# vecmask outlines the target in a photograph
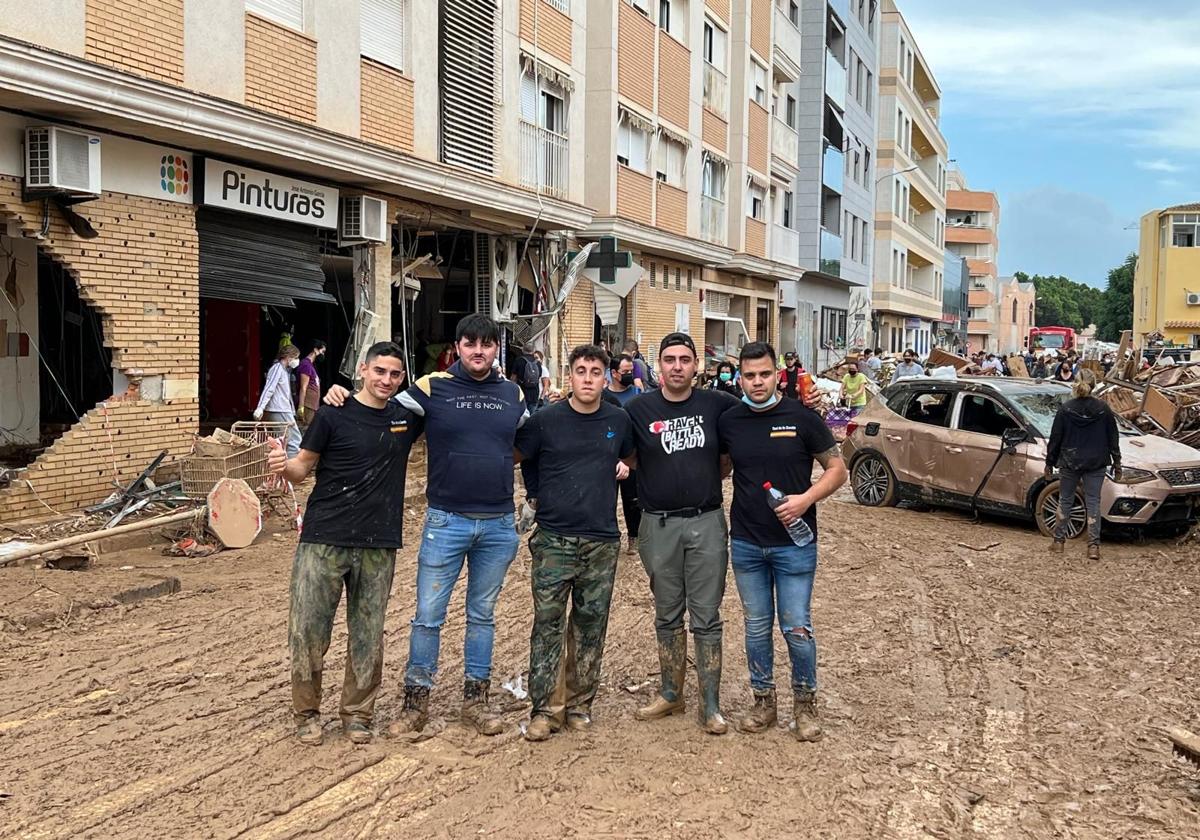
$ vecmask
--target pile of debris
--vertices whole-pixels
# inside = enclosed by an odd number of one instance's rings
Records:
[[[1141,353],[1126,353],[1130,345],[1128,330],[1123,336],[1117,362],[1097,389],[1096,395],[1107,402],[1114,411],[1146,433],[1173,439],[1191,446],[1200,446],[1200,362],[1177,362],[1173,359],[1156,359],[1154,364],[1140,371]]]

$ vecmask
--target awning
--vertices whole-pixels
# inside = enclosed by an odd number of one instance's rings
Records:
[[[608,326],[618,324],[623,298],[603,287],[598,285],[593,288],[596,315],[602,325]]]
[[[258,218],[245,214],[204,209],[197,213],[197,229],[199,237],[199,289],[201,297],[294,308],[296,299],[337,304],[336,299],[324,291],[326,276],[321,267],[320,245],[317,230],[308,226]]]
[[[691,140],[686,136],[672,130],[664,125],[660,124],[657,129],[662,135],[676,142],[681,144],[686,148],[691,148]]]
[[[1169,329],[1200,329],[1200,320],[1167,320],[1164,324],[1164,328]]]
[[[568,94],[574,92],[574,83],[568,75],[549,64],[539,59],[522,49],[520,53],[520,64],[523,71],[545,79]]]
[[[651,119],[642,115],[622,104],[618,106],[618,122],[625,120],[633,127],[648,133],[653,133],[656,127]]]

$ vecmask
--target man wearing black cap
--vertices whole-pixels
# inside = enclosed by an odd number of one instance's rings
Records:
[[[660,388],[630,400],[626,408],[633,422],[638,468],[638,498],[644,512],[639,532],[639,548],[655,600],[657,638],[662,677],[659,697],[635,713],[639,720],[652,720],[684,711],[682,693],[687,657],[683,616],[686,608],[695,642],[695,660],[701,700],[700,721],[706,732],[722,735],[728,729],[719,707],[719,689],[722,663],[722,625],[719,609],[724,593],[728,555],[728,532],[722,505],[722,467],[716,421],[726,410],[737,405],[736,398],[719,391],[693,389],[698,362],[695,344],[688,334],[677,332],[664,337],[659,347]]]
[[[778,387],[782,394],[793,399],[798,399],[799,389],[799,380],[803,370],[795,352],[789,351],[784,354],[785,369],[779,374]]]

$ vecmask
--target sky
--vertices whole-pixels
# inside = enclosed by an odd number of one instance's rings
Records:
[[[1200,3],[1189,0],[1134,2],[1127,0],[1008,0],[991,4],[924,0],[896,0],[943,93],[941,127],[952,157],[965,174],[970,188],[997,191],[1001,206],[999,273],[1059,274],[1103,288],[1108,272],[1138,248],[1137,222],[1144,213],[1176,204],[1200,202]]]

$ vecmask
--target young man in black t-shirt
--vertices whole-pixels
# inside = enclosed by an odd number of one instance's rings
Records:
[[[661,341],[659,356],[661,389],[638,396],[625,406],[632,420],[637,453],[638,496],[643,512],[639,534],[639,551],[655,598],[656,626],[662,681],[659,697],[635,713],[640,720],[652,720],[683,711],[682,693],[687,647],[683,618],[686,608],[695,642],[695,659],[701,699],[700,717],[703,728],[713,734],[723,734],[728,727],[719,709],[719,689],[722,661],[720,604],[723,597],[728,560],[727,529],[722,504],[722,468],[717,435],[717,419],[738,401],[723,392],[693,389],[698,362],[695,345],[686,333],[672,333]]]
[[[534,618],[530,655],[530,694],[533,707],[525,738],[532,741],[546,740],[559,726],[558,710],[550,708],[563,656],[568,603],[573,604],[569,621],[573,632],[567,633],[565,723],[574,730],[591,727],[591,705],[596,693],[619,550],[619,534],[615,512],[617,479],[629,469],[620,459],[633,459],[631,422],[626,412],[602,400],[608,354],[595,345],[576,346],[569,357],[570,397],[534,414],[518,433],[515,444],[529,496],[536,501],[538,529],[530,540]]]
[[[813,741],[822,735],[816,713],[816,648],[810,613],[811,592],[817,561],[817,502],[835,492],[846,481],[847,471],[836,443],[819,415],[798,401],[781,397],[777,390],[778,377],[774,350],[768,343],[756,342],[744,346],[739,359],[744,402],[722,415],[718,423],[721,449],[732,459],[734,495],[731,511],[731,560],[745,618],[745,644],[755,706],[737,721],[741,731],[762,732],[775,724],[777,718],[773,668],[773,628],[776,609],[791,661],[794,714],[791,730],[798,740]],[[802,547],[795,543],[786,529],[801,518],[813,532],[813,541]],[[787,496],[785,502],[773,510],[768,503],[767,482]],[[814,459],[825,469],[817,483],[811,482]]]
[[[274,440],[268,462],[272,472],[299,483],[316,467],[316,484],[308,501],[291,577],[289,628],[293,708],[300,742],[319,746],[323,733],[319,712],[323,663],[343,586],[347,592],[348,656],[340,709],[344,731],[353,743],[367,743],[372,739],[371,722],[382,675],[384,618],[394,573],[395,551],[402,546],[403,502],[409,451],[422,430],[422,419],[392,399],[405,378],[401,349],[389,341],[372,345],[358,371],[364,387],[340,407],[326,407],[317,413],[304,436],[297,456],[289,460]]]

